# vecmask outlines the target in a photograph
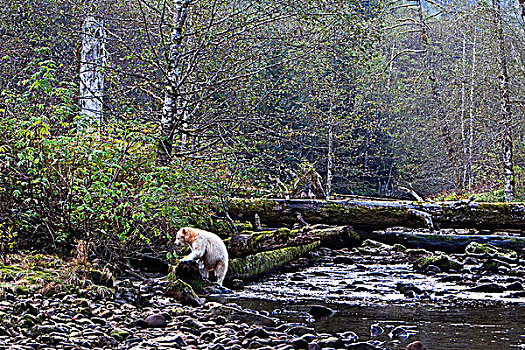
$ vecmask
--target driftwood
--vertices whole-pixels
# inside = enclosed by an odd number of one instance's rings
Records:
[[[421,232],[410,230],[392,229],[383,231],[375,231],[367,237],[380,242],[392,245],[395,244],[401,244],[410,248],[420,248],[432,251],[455,252],[464,252],[466,247],[472,242],[487,244],[487,243],[500,248],[509,249],[520,252],[525,248],[525,237],[521,237],[507,234],[470,234],[462,232],[443,231],[429,232]]]
[[[371,231],[396,226],[417,228],[433,226],[436,230],[441,228],[518,229],[525,229],[525,203],[488,203],[461,201],[449,202],[384,201],[380,200],[352,199],[337,201],[293,199],[231,199],[228,205],[229,214],[235,219],[253,221],[256,213],[260,217],[260,221],[267,225],[280,227],[284,224],[293,224],[298,222],[297,215],[300,214],[304,221],[309,224],[350,225],[359,230]]]

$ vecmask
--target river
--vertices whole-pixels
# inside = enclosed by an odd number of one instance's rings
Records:
[[[247,285],[245,289],[222,298],[246,308],[266,311],[269,315],[291,322],[305,323],[320,333],[355,332],[361,341],[374,340],[384,348],[403,349],[412,341],[419,340],[429,349],[470,349],[474,350],[499,349],[525,349],[525,331],[524,327],[525,305],[524,292],[505,291],[498,293],[483,293],[468,291],[475,283],[497,283],[503,285],[521,282],[521,278],[479,272],[477,266],[467,267],[462,273],[427,275],[415,272],[411,264],[401,259],[382,256],[353,256],[348,252],[348,263],[335,263],[329,256],[312,265],[297,271],[278,273]],[[327,306],[335,311],[333,315],[316,319],[306,311],[314,304]],[[408,333],[408,339],[393,339],[388,335],[396,326],[402,326]],[[408,286],[421,291],[407,295],[400,292],[400,286]],[[385,333],[371,335],[371,325],[379,325]]]

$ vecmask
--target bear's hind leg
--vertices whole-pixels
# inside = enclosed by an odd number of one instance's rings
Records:
[[[223,281],[224,281],[227,270],[227,266],[224,261],[219,261],[217,264],[214,272],[216,277],[217,277],[217,283],[221,286],[223,285]]]

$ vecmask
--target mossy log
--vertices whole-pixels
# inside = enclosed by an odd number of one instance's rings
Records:
[[[354,246],[358,246],[362,241],[358,233],[355,232],[351,226],[339,226],[333,227],[319,226],[310,228],[291,230],[287,228],[282,228],[277,230],[246,233],[240,234],[233,237],[227,243],[230,258],[244,257],[248,255],[252,255],[257,253],[279,249],[287,247],[295,247],[320,241],[321,245],[333,248],[338,248]]]
[[[498,234],[483,235],[479,234],[460,234],[452,232],[448,230],[432,232],[420,232],[412,230],[396,230],[392,229],[383,231],[375,231],[369,235],[369,238],[388,244],[401,244],[407,247],[414,248],[420,248],[433,251],[456,252],[464,252],[469,243],[474,242],[493,245],[497,247],[517,251],[522,251],[525,247],[525,237],[514,236]],[[449,231],[447,234],[443,231]]]
[[[231,259],[229,263],[229,267],[226,278],[229,280],[237,279],[248,280],[269,272],[278,268],[291,261],[295,260],[304,254],[320,246],[320,241],[315,241],[315,242],[299,246],[289,247],[268,251],[258,253],[241,258]]]
[[[490,203],[459,201],[455,202],[427,202],[354,199],[336,201],[293,199],[231,199],[228,205],[229,215],[233,218],[244,220],[253,220],[257,213],[262,223],[269,225],[280,226],[284,224],[292,224],[300,222],[299,215],[309,224],[350,225],[359,230],[376,230],[396,226],[410,227],[457,228],[504,229],[504,228],[525,229],[525,203]]]

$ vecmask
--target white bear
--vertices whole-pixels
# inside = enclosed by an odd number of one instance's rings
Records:
[[[189,255],[180,260],[183,262],[196,261],[198,265],[201,274],[204,279],[208,280],[209,276],[209,271],[213,270],[217,279],[217,283],[222,286],[228,267],[228,254],[226,246],[220,237],[213,233],[204,230],[188,227],[182,227],[177,233],[175,243],[177,245],[188,244],[192,251]]]

